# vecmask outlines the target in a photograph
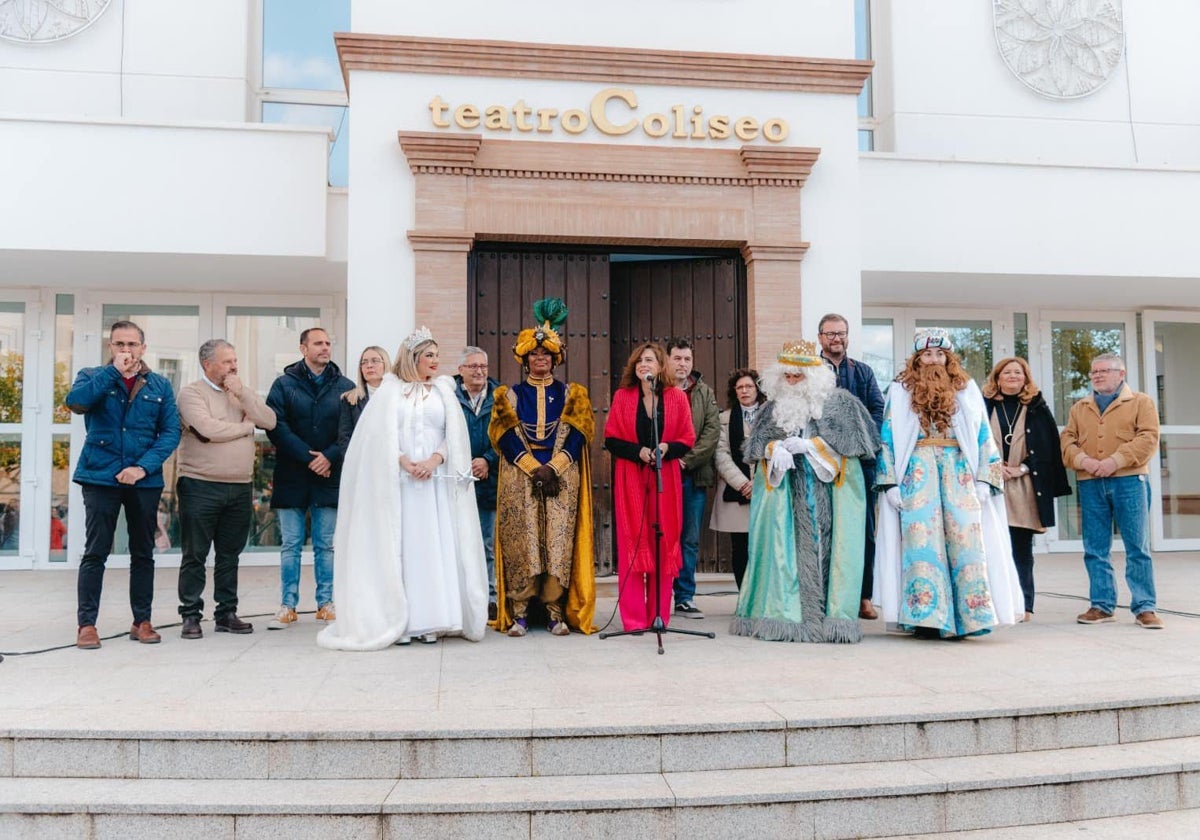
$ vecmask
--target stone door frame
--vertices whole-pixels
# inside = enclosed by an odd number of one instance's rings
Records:
[[[746,262],[749,357],[758,366],[768,363],[782,343],[796,334],[800,320],[800,264],[809,245],[800,238],[801,190],[821,152],[818,148],[747,145],[737,149],[704,149],[539,141],[484,140],[479,134],[401,131],[397,139],[414,177],[415,225],[406,233],[414,253],[415,323],[428,325],[450,347],[466,344],[468,255],[477,240],[638,247],[738,248]]]

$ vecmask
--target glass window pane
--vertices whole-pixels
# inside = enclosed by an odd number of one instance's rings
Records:
[[[949,332],[955,351],[959,357],[966,372],[978,383],[983,383],[990,372],[993,362],[993,346],[992,325],[990,320],[939,319],[918,319],[916,323],[917,327],[942,327]]]
[[[895,378],[894,343],[894,325],[892,319],[883,319],[863,318],[863,338],[861,342],[860,358],[871,367],[876,376],[881,391],[886,391],[888,384]],[[860,355],[852,352],[851,356]]]
[[[1156,322],[1154,326],[1156,386],[1161,423],[1172,425],[1200,425],[1200,393],[1195,386],[1195,364],[1200,355],[1200,324],[1186,323]]]
[[[18,432],[11,434],[0,434],[0,555],[15,555],[19,553],[20,520],[21,436]]]
[[[872,55],[871,44],[870,5],[869,0],[855,0],[855,59],[870,59]],[[858,114],[860,118],[869,117],[873,115],[872,79],[868,78],[858,98]]]
[[[1064,425],[1072,404],[1089,393],[1091,389],[1089,374],[1092,358],[1102,353],[1124,354],[1124,324],[1117,322],[1075,322],[1055,321],[1051,323],[1052,343],[1051,348],[1052,360],[1054,404],[1052,408],[1055,417]]]
[[[1014,315],[1014,355],[1028,361],[1029,357],[1029,341],[1028,318],[1027,313],[1017,311]]]
[[[124,320],[135,322],[145,334],[145,348],[143,360],[151,369],[167,378],[177,395],[181,387],[199,378],[198,348],[201,342],[199,334],[199,309],[195,306],[158,306],[115,304],[104,304],[102,314],[102,329],[105,345],[102,351],[102,362],[107,363],[110,357],[107,341],[113,323]]]
[[[287,88],[311,90],[344,90],[344,84],[333,38],[333,32],[350,30],[350,0],[263,0],[263,86],[269,88]]]
[[[19,423],[22,419],[24,348],[23,322],[24,318],[24,303],[2,302],[0,306],[0,423]]]
[[[52,438],[51,509],[49,562],[67,562],[68,535],[67,530],[70,489],[69,461],[70,457],[70,434],[55,434]]]
[[[70,423],[71,413],[63,403],[72,383],[74,307],[74,295],[60,294],[56,296],[55,337],[54,392],[53,423],[64,424]]]
[[[262,109],[262,123],[323,126],[334,131],[334,140],[329,150],[328,183],[332,186],[343,187],[348,185],[348,158],[349,116],[347,107],[276,102],[264,102]]]
[[[858,150],[862,152],[874,151],[874,133],[872,130],[860,129],[858,132]]]
[[[1189,538],[1200,538],[1200,435],[1184,434],[1162,434],[1160,441],[1162,477],[1163,536],[1168,539]]]
[[[249,307],[227,307],[226,312],[226,338],[236,347],[239,364],[239,374],[245,383],[265,397],[276,377],[282,373],[284,367],[300,358],[299,352],[300,336],[303,330],[321,325],[319,308]],[[280,544],[280,537],[274,514],[270,508],[271,486],[275,460],[275,448],[264,432],[259,431],[255,437],[256,453],[253,480],[254,517],[247,550],[276,550]]]

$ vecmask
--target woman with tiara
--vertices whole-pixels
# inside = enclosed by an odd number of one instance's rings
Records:
[[[474,494],[468,433],[450,376],[438,376],[438,345],[424,326],[403,340],[393,372],[384,377],[359,420],[344,460],[335,537],[335,589],[339,596],[337,620],[318,634],[319,646],[343,650],[375,650],[416,640],[431,644],[444,635],[460,635],[475,642],[482,638],[486,626],[488,591],[485,558]]]

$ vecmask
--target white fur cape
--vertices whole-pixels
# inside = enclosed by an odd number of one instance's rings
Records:
[[[1003,494],[993,493],[988,502],[982,506],[982,533],[988,582],[998,625],[1010,625],[1020,622],[1024,615],[1024,600],[1012,555],[1005,504]],[[876,541],[874,601],[882,606],[884,621],[889,625],[897,625],[902,591],[901,563],[903,550],[899,514],[880,493],[878,497]],[[979,456],[978,437],[981,424],[986,423],[985,404],[976,382],[969,380],[966,388],[957,394],[957,409],[952,416],[954,434],[974,476],[979,476]],[[903,480],[920,431],[919,418],[911,406],[910,392],[897,382],[893,382],[888,391],[897,481]]]
[[[338,619],[319,633],[317,641],[321,647],[344,650],[376,650],[386,648],[407,633],[409,608],[402,575],[405,537],[401,532],[398,410],[404,383],[389,373],[367,404],[351,438],[342,471],[335,539],[334,588]],[[488,590],[485,558],[470,468],[470,447],[465,421],[450,377],[442,376],[434,380],[434,391],[443,402],[446,419],[446,461],[431,480],[445,484],[453,509],[457,566],[463,613],[462,636],[475,642],[482,638],[486,628]],[[407,534],[407,545],[420,545],[420,539]]]

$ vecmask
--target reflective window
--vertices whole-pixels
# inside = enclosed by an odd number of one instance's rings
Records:
[[[350,0],[263,0],[263,22],[262,83],[265,88],[281,88],[332,91],[345,90],[332,33],[350,30]]]
[[[1029,341],[1028,314],[1023,312],[1018,312],[1013,314],[1014,334],[1014,355],[1028,361],[1029,359]]]
[[[299,359],[300,336],[303,330],[320,325],[320,309],[314,308],[257,307],[227,307],[226,312],[226,337],[237,349],[239,374],[245,383],[265,398],[275,378],[280,375],[285,367]],[[270,503],[276,449],[262,430],[255,434],[256,453],[253,477],[253,492],[254,515],[247,550],[276,550],[280,545],[280,535]]]
[[[66,562],[68,543],[67,527],[69,512],[70,486],[70,430],[71,414],[64,404],[65,398],[72,384],[74,325],[74,296],[69,294],[57,294],[56,302],[54,345],[53,422],[55,427],[51,442],[51,497],[49,562]]]
[[[23,410],[24,354],[24,337],[23,333],[24,307],[23,303],[0,302],[0,424],[21,423]]]
[[[1080,322],[1052,321],[1051,326],[1052,388],[1054,399],[1052,409],[1055,418],[1062,425],[1066,424],[1071,405],[1091,391],[1089,374],[1092,358],[1102,353],[1124,354],[1124,324],[1114,322]],[[1074,470],[1067,470],[1068,480],[1072,488],[1072,495],[1057,498],[1057,530],[1059,540],[1081,540],[1081,509]]]
[[[993,347],[992,324],[989,320],[941,319],[917,319],[916,327],[941,327],[948,331],[956,353],[959,357],[966,372],[978,383],[983,383],[990,372],[993,362]]]
[[[330,128],[335,136],[329,149],[328,181],[331,186],[343,187],[348,185],[348,157],[349,115],[347,105],[326,105],[271,101],[262,103],[262,123],[321,126]]]
[[[858,150],[862,152],[874,151],[874,131],[869,129],[859,129],[857,133],[858,139]]]
[[[1200,393],[1195,386],[1195,360],[1200,357],[1200,324],[1183,322],[1159,322],[1154,323],[1156,394],[1159,406],[1160,422],[1163,426],[1200,426]],[[1169,539],[1200,537],[1200,432],[1163,432],[1160,437],[1163,519],[1163,536]]]
[[[870,5],[869,0],[855,0],[855,59],[870,60],[872,56],[871,44]],[[869,76],[858,98],[858,118],[868,118],[873,116],[872,87],[872,80]]]
[[[859,358],[870,366],[875,374],[881,391],[886,391],[889,383],[893,381],[896,371],[893,357],[894,347],[894,324],[891,318],[863,318],[862,340],[854,343],[859,347],[850,354]]]

